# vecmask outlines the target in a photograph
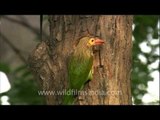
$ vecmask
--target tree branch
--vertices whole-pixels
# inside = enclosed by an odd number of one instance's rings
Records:
[[[10,49],[14,49],[13,50],[19,57],[24,63],[27,63],[26,59],[21,55],[20,50],[16,48],[14,44],[11,43],[7,37],[5,37],[1,32],[1,35],[0,35],[2,39],[3,40],[12,48]]]
[[[21,25],[27,28],[33,32],[34,33],[40,36],[41,37],[40,33],[41,35],[40,30],[40,29],[35,28],[28,23],[24,20],[20,21],[6,16],[3,16],[3,18],[10,21]],[[43,36],[46,38],[48,38],[47,34],[43,32]]]

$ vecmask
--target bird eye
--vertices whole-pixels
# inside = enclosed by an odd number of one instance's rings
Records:
[[[94,42],[94,39],[92,39],[91,42]]]

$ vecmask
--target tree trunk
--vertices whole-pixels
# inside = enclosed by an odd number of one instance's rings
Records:
[[[80,37],[85,36],[89,33],[95,36],[98,36],[106,42],[102,47],[96,49],[101,51],[94,54],[94,63],[93,67],[94,71],[93,79],[87,83],[82,91],[84,91],[88,94],[83,95],[79,95],[76,104],[85,105],[91,105],[104,104],[108,105],[110,104],[123,105],[132,104],[131,99],[131,90],[130,79],[131,75],[132,43],[132,16],[117,16],[95,15],[58,15],[54,16],[49,16],[50,28],[50,40],[44,40],[38,45],[29,58],[29,62],[31,69],[34,73],[43,90],[50,91],[46,97],[47,104],[62,104],[63,95],[52,95],[59,91],[64,91],[65,88],[66,90],[68,85],[67,74],[67,66],[68,58],[73,50],[74,44],[78,41]]]

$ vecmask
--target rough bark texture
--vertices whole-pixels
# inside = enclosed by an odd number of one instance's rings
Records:
[[[99,66],[99,52],[96,52],[94,58],[94,76],[93,80],[87,83],[84,89],[87,94],[79,96],[76,104],[85,105],[109,104],[124,105],[131,104],[131,94],[130,77],[131,73],[132,39],[132,16],[121,16],[89,15],[59,15],[55,16],[49,16],[50,28],[50,40],[46,40],[40,43],[32,53],[29,59],[29,63],[33,72],[34,72],[43,90],[54,91],[62,91],[67,88],[68,83],[67,76],[67,66],[68,58],[73,50],[74,44],[78,41],[81,36],[86,36],[88,32],[94,36],[98,36],[106,42],[101,48],[100,54],[101,58],[102,66]],[[47,104],[61,104],[63,96],[61,95],[46,95]]]

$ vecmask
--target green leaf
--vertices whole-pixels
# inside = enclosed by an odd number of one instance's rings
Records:
[[[8,64],[4,63],[1,63],[0,61],[0,71],[2,71],[6,73],[9,73],[10,72],[10,68]]]

